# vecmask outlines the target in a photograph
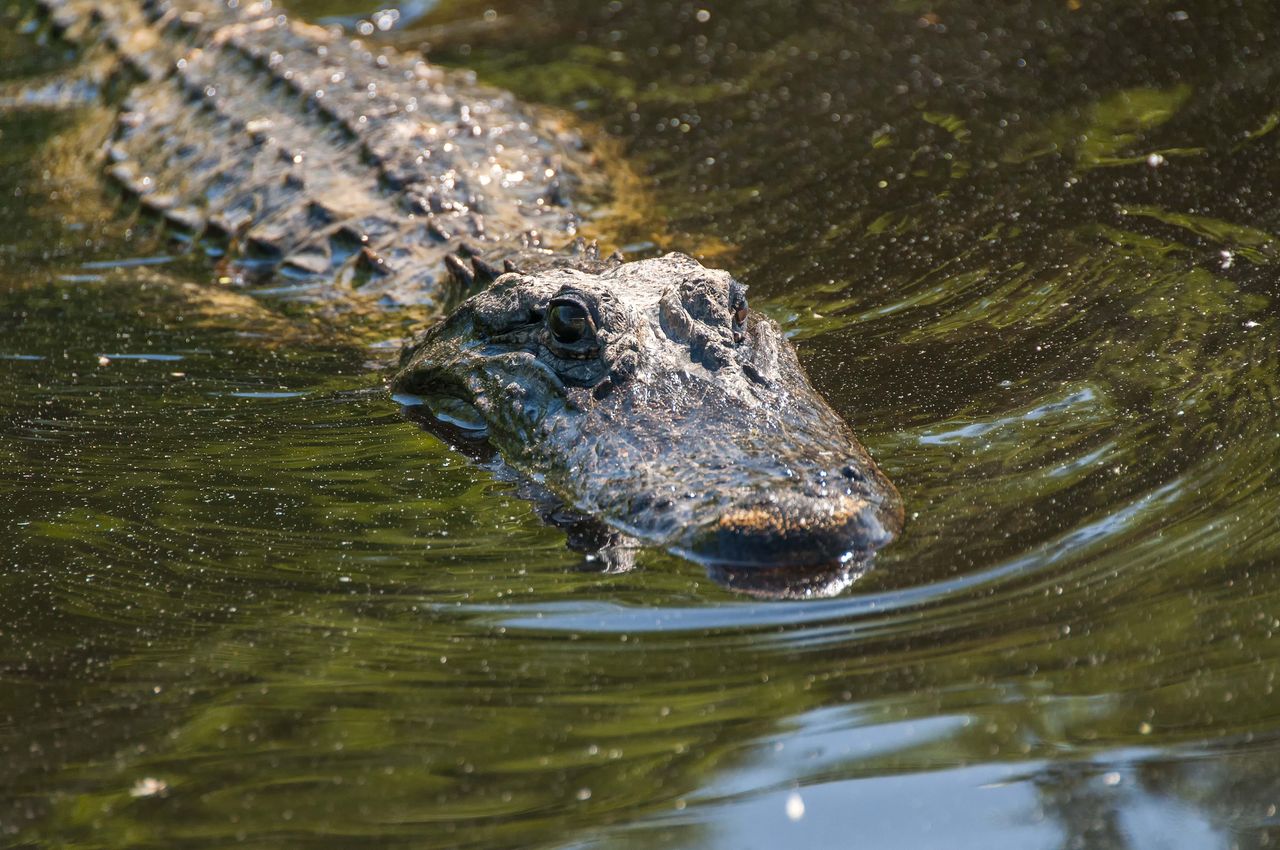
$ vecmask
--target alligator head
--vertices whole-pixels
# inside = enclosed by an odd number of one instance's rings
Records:
[[[638,538],[718,568],[794,568],[862,561],[900,532],[903,519],[899,495],[843,421],[810,385],[792,347],[773,321],[746,308],[745,289],[725,272],[707,269],[685,255],[668,256],[589,270],[567,267],[504,274],[407,349],[392,388],[424,398],[440,418],[485,435],[510,463],[580,510]]]

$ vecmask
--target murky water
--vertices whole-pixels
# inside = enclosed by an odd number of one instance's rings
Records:
[[[405,421],[380,384],[402,316],[340,329],[219,285],[209,264],[183,255],[98,179],[82,151],[112,120],[104,108],[0,112],[0,845],[27,847],[891,847],[1264,847],[1280,839],[1280,578],[1277,574],[1280,171],[1280,12],[1263,3],[1057,0],[1016,4],[719,0],[714,4],[585,0],[408,5],[387,42],[418,46],[609,134],[645,179],[603,228],[619,245],[688,249],[733,270],[795,338],[814,380],[870,446],[908,501],[908,533],[840,598],[768,603],[731,594],[685,561],[645,551],[635,572],[607,575],[569,550],[507,482]],[[22,4],[0,8],[3,90],[75,67],[72,54],[36,39]],[[314,19],[355,21],[375,7],[319,0],[292,7]]]

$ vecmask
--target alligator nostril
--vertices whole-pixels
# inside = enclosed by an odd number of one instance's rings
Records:
[[[710,563],[757,566],[809,565],[846,562],[853,558],[864,557],[887,543],[890,537],[878,508],[864,499],[853,496],[813,496],[793,492],[778,495],[767,501],[745,503],[727,509],[695,534],[688,549],[692,556]]]
[[[862,471],[852,465],[845,465],[841,471],[843,476],[850,480],[861,483],[865,483],[866,479]]]

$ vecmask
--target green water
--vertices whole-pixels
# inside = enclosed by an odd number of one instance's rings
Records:
[[[0,847],[1100,848],[1263,848],[1280,839],[1280,596],[1278,512],[1280,289],[1280,12],[1264,2],[709,1],[406,4],[401,27],[383,36],[566,111],[617,141],[643,179],[643,196],[604,226],[618,244],[690,250],[734,271],[795,338],[813,379],[879,458],[908,503],[908,531],[859,582],[834,600],[768,603],[734,595],[682,560],[647,550],[629,574],[595,570],[494,473],[406,422],[380,385],[404,317],[339,329],[218,284],[216,269],[179,251],[99,180],[83,151],[111,125],[104,108],[0,112]],[[74,69],[75,56],[25,30],[30,8],[0,5],[0,71],[6,88]],[[356,21],[377,5],[318,0],[290,7],[313,19]]]

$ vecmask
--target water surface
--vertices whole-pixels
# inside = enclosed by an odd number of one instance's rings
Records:
[[[423,317],[386,315],[335,329],[313,314],[229,286],[103,183],[86,153],[110,126],[111,108],[8,109],[0,121],[0,844],[18,847],[717,847],[1256,848],[1280,840],[1280,597],[1277,245],[1280,222],[1280,13],[1261,3],[729,0],[709,2],[410,3],[379,40],[417,49],[570,115],[640,175],[630,195],[594,225],[612,245],[686,250],[732,270],[797,342],[810,374],[903,490],[908,530],[853,587],[833,599],[773,603],[732,594],[689,562],[643,550],[636,571],[612,575],[571,550],[504,478],[407,422],[381,386],[396,345]],[[78,60],[17,6],[0,8],[0,94],[72,76]],[[379,7],[336,0],[293,3],[308,18],[355,25]]]

